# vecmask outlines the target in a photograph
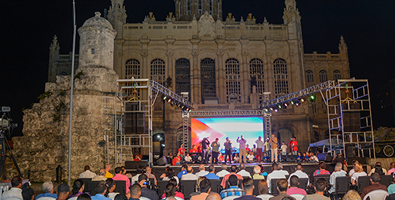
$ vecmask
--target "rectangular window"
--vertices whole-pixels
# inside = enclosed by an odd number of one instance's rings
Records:
[[[186,0],[186,15],[191,15],[191,0]]]
[[[203,14],[203,0],[198,0],[198,14]]]

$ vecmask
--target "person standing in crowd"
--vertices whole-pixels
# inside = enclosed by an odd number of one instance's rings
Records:
[[[241,135],[241,139],[238,137],[236,141],[237,142],[239,143],[239,154],[240,158],[239,162],[241,163],[243,159],[243,163],[247,163],[246,154],[246,142],[247,142],[243,137],[243,135]]]
[[[277,145],[278,141],[276,136],[275,138],[275,134],[272,134],[272,137],[270,138],[271,154],[271,162],[274,162],[274,160],[277,164],[278,160],[278,150]]]
[[[297,155],[298,151],[298,142],[296,141],[296,137],[292,136],[291,138],[291,142],[290,140],[289,144],[292,155]]]
[[[228,137],[227,136],[226,141],[224,144],[225,148],[225,158],[224,160],[226,165],[227,159],[228,156],[229,158],[229,164],[231,164],[232,158],[232,144]]]
[[[259,164],[262,160],[262,149],[264,145],[264,141],[263,143],[262,139],[260,135],[258,138],[259,139],[255,141],[257,145],[256,156],[257,154],[257,160]]]
[[[287,153],[287,144],[286,146],[284,141],[282,141],[281,150],[282,155],[286,155]]]
[[[212,151],[212,159],[211,163],[213,164],[217,164],[218,162],[218,156],[220,144],[219,141],[218,143],[219,139],[217,137],[213,143],[211,143]]]
[[[268,156],[270,153],[270,140],[271,139],[267,138],[264,144],[265,146],[263,147],[265,147],[264,151]]]
[[[181,158],[181,165],[184,161],[185,155],[185,148],[184,148],[182,143],[181,143],[179,148],[178,151],[179,154]]]
[[[209,140],[207,138],[203,138],[202,143],[201,141],[202,147],[203,159],[203,163],[207,164],[208,162],[208,148],[210,144]]]

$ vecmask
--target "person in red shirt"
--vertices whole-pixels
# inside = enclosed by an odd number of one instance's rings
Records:
[[[249,152],[251,152],[251,148],[250,150],[248,143],[246,146],[246,151],[249,155]]]
[[[291,139],[289,143],[289,146],[292,153],[292,155],[297,155],[298,149],[298,142],[296,141],[296,137],[292,136],[294,137],[291,137]]]
[[[197,152],[196,147],[195,145],[192,145],[192,147],[189,152],[190,153],[196,153]]]
[[[224,157],[222,153],[220,153],[218,159],[219,162],[224,162]]]
[[[137,155],[134,156],[134,161],[141,161],[140,157]]]
[[[226,188],[227,182],[229,178],[230,175],[236,175],[238,179],[241,179],[242,181],[243,177],[242,176],[236,173],[237,169],[237,166],[236,165],[232,165],[231,167],[230,174],[225,175],[223,179],[222,178],[221,186],[224,188]]]
[[[185,148],[183,148],[183,144],[181,144],[179,150],[178,148],[178,152],[181,158],[181,162],[183,162],[185,157]]]
[[[172,166],[179,165],[181,161],[180,155],[179,152],[176,156],[175,154],[172,161],[172,165],[174,165]]]

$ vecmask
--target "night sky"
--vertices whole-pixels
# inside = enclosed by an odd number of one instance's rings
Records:
[[[385,126],[394,126],[392,108],[389,101],[390,97],[386,95],[389,80],[395,77],[395,67],[392,60],[395,54],[395,11],[395,0],[328,0],[324,1],[310,0],[298,0],[297,4],[302,18],[302,25],[305,53],[311,53],[315,51],[322,53],[331,52],[338,53],[338,46],[341,34],[343,35],[348,46],[351,76],[360,79],[369,79],[372,100],[374,127]],[[58,36],[61,54],[66,54],[72,51],[72,35],[73,31],[72,16],[72,0],[18,0],[20,1],[2,1],[1,24],[3,28],[0,32],[1,40],[1,74],[0,83],[1,93],[0,106],[12,106],[11,117],[22,127],[22,108],[31,108],[32,103],[38,102],[37,97],[43,93],[48,71],[49,47],[54,35]],[[223,19],[227,14],[232,12],[238,22],[242,16],[245,20],[250,12],[257,19],[257,23],[262,23],[265,16],[271,24],[282,24],[283,10],[285,6],[283,0],[235,0],[231,1],[223,0]],[[158,21],[164,21],[169,12],[174,12],[174,0],[124,0],[128,16],[127,22],[142,22],[145,15],[152,11]],[[76,0],[77,20],[77,28],[81,27],[84,21],[93,16],[95,11],[103,13],[103,9],[108,9],[111,4],[111,0]],[[21,130],[17,130],[14,134],[20,134]],[[77,54],[79,41],[77,36]]]

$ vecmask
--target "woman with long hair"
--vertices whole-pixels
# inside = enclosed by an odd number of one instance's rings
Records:
[[[367,176],[367,173],[363,171],[363,168],[361,164],[359,163],[358,163],[354,165],[354,172],[351,178],[353,186],[354,185],[356,185],[358,180],[358,177],[361,176]]]
[[[78,197],[81,193],[82,195],[85,188],[85,185],[83,181],[80,179],[76,179],[78,180],[75,180],[73,185],[71,193],[70,198],[74,197]]]
[[[169,168],[166,173],[166,177],[165,177],[161,180],[166,181],[168,181],[173,178],[177,181],[177,184],[179,184],[179,180],[177,176],[175,176],[175,172],[174,171],[172,168]]]
[[[116,187],[115,181],[111,178],[109,178],[106,180],[106,184],[107,188],[106,192],[104,196],[109,198],[113,200],[114,200],[115,196],[120,193],[116,193],[114,192]]]
[[[318,165],[319,167],[319,169],[315,170],[313,174],[313,176],[322,175],[330,175],[330,172],[326,170],[326,165],[324,161],[320,161]]]

